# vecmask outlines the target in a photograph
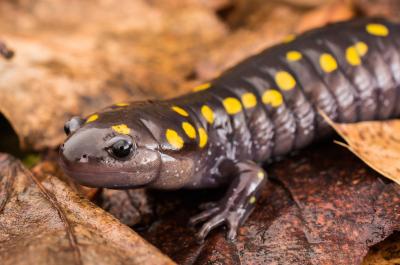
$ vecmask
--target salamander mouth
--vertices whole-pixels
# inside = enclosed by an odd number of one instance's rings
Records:
[[[122,189],[135,188],[139,188],[147,185],[148,183],[134,185],[129,180],[134,177],[132,173],[121,170],[111,170],[108,168],[100,168],[97,166],[93,166],[86,164],[72,163],[61,158],[59,163],[65,173],[70,177],[80,184],[86,186],[98,188]]]

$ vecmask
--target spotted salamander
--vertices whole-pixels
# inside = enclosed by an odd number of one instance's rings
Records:
[[[259,164],[270,159],[303,147],[318,139],[326,136],[333,131],[318,113],[322,111],[331,119],[338,122],[354,122],[366,120],[379,120],[400,116],[400,26],[381,18],[366,18],[333,24],[289,38],[285,41],[245,60],[210,82],[196,87],[193,93],[167,100],[124,103],[116,104],[86,118],[73,117],[64,125],[68,138],[61,147],[61,163],[66,173],[84,185],[113,188],[126,188],[147,187],[159,189],[208,188],[228,185],[228,190],[219,202],[209,204],[205,210],[191,219],[190,224],[203,224],[196,235],[203,240],[211,230],[224,223],[228,226],[228,239],[235,239],[238,228],[245,220],[253,208],[260,190],[267,182],[267,174]]]

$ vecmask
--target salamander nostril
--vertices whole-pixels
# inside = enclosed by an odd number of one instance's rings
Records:
[[[79,162],[83,163],[87,163],[88,161],[88,155],[86,154],[82,154],[81,158],[80,158]]]

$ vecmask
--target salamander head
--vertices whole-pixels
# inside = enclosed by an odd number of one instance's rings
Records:
[[[148,130],[139,124],[132,122],[128,124],[126,120],[122,123],[122,119],[127,116],[122,112],[107,112],[100,115],[94,114],[85,120],[75,116],[66,123],[64,129],[68,136],[67,140],[60,148],[61,164],[67,174],[79,182],[84,185],[97,187],[120,188],[127,188],[144,186],[154,181],[159,177],[161,166],[161,155],[158,149],[158,143],[151,136]]]

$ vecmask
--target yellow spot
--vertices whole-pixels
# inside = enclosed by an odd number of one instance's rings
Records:
[[[256,106],[257,102],[256,96],[252,93],[244,93],[241,97],[243,104],[246,109],[251,108]]]
[[[289,61],[297,61],[301,59],[302,58],[302,54],[300,52],[296,51],[290,51],[286,53],[286,59]]]
[[[114,105],[120,107],[128,106],[130,104],[126,103],[118,103]]]
[[[249,200],[250,205],[251,204],[254,204],[256,201],[256,197],[255,196],[251,196]]]
[[[128,134],[130,133],[130,129],[127,125],[123,124],[119,124],[121,125],[116,125],[112,126],[112,129],[116,132],[120,134]]]
[[[210,88],[211,84],[210,83],[206,83],[201,85],[200,85],[194,88],[193,91],[197,92],[198,91],[206,90],[206,89]]]
[[[198,129],[199,135],[199,147],[202,148],[206,145],[208,140],[208,136],[204,128],[200,128]]]
[[[185,117],[188,117],[189,116],[188,112],[181,108],[177,106],[172,106],[171,109],[177,113]]]
[[[293,41],[296,37],[294,34],[289,34],[291,35],[287,35],[283,40],[283,43],[289,43]]]
[[[183,139],[182,139],[176,131],[171,129],[167,129],[166,132],[166,138],[169,144],[174,148],[179,150],[180,149],[183,147],[184,143]]]
[[[203,116],[208,123],[212,124],[214,120],[214,114],[211,108],[206,105],[203,105],[201,108],[201,112]]]
[[[384,25],[383,24],[371,23],[372,24],[367,24],[366,27],[367,32],[371,34],[372,35],[379,36],[383,36],[383,37],[388,35],[389,33],[389,32],[388,28]]]
[[[86,121],[86,123],[89,123],[94,121],[98,119],[99,115],[98,117],[98,114],[94,114],[90,116],[89,116]]]
[[[265,175],[263,171],[259,171],[257,174],[257,176],[261,181],[263,179]]]
[[[275,81],[279,87],[283,90],[290,90],[294,88],[296,84],[296,82],[293,76],[289,73],[285,71],[280,71],[276,73],[275,77]]]
[[[264,104],[268,104],[272,106],[273,107],[278,107],[282,104],[283,100],[282,94],[278,91],[273,89],[271,90],[266,90],[262,96],[262,100]]]
[[[239,100],[235,98],[231,97],[227,97],[229,98],[224,99],[223,102],[224,107],[228,114],[232,115],[235,114],[239,113],[242,109],[242,106]]]
[[[366,43],[362,42],[357,42],[355,45],[355,47],[357,51],[360,56],[364,56],[368,51],[368,47]]]
[[[359,55],[355,47],[356,46],[351,46],[346,49],[346,59],[350,65],[356,66],[361,64],[361,60]]]
[[[320,61],[320,65],[323,71],[327,73],[329,73],[337,69],[337,63],[335,59],[331,54],[325,53],[321,55],[319,61]]]
[[[195,139],[196,137],[196,131],[194,127],[188,122],[183,122],[182,125],[182,127],[185,132],[189,138]]]

